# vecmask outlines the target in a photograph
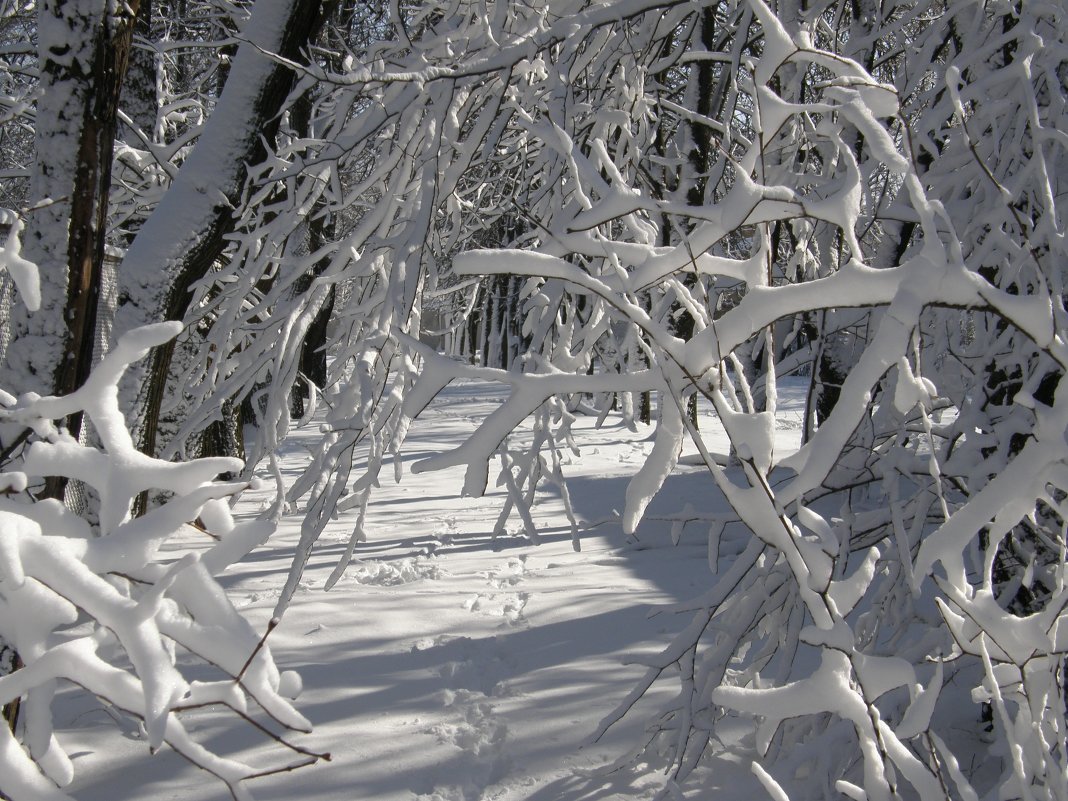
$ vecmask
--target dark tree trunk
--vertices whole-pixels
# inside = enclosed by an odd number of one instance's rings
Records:
[[[42,82],[51,87],[68,86],[81,105],[82,115],[73,123],[78,126],[71,143],[75,149],[75,169],[70,189],[69,222],[66,253],[67,281],[63,318],[65,325],[63,355],[56,367],[52,382],[53,394],[67,395],[83,385],[93,366],[98,304],[101,289],[106,241],[106,222],[110,190],[113,148],[116,131],[119,92],[128,62],[133,26],[131,17],[111,17],[104,15],[91,29],[91,60],[88,64],[45,57],[42,67]],[[50,477],[46,485],[46,497],[62,499],[67,481],[64,477]],[[67,426],[72,436],[79,437],[83,415],[79,412],[68,417]],[[42,7],[40,14],[61,14],[60,3],[54,8]],[[136,13],[138,2],[134,0],[129,8]],[[60,119],[57,123],[69,126],[72,121]]]
[[[15,347],[34,376],[38,389],[65,396],[84,385],[93,365],[98,302],[102,280],[113,149],[120,87],[128,63],[133,24],[139,0],[130,0],[121,15],[105,14],[103,2],[95,14],[85,15],[82,8],[57,0],[39,5],[39,31],[67,31],[68,41],[50,40],[43,34],[40,44],[41,101],[39,105],[36,171],[33,185],[36,195],[52,200],[35,214],[29,254],[39,266],[46,285],[42,309],[22,326],[14,325]],[[46,481],[43,497],[63,500],[67,479],[54,476]],[[71,435],[77,438],[82,428],[82,413],[71,414],[65,423]],[[18,719],[18,701],[5,706],[3,716],[13,729]],[[12,663],[17,669],[20,657],[12,654]]]
[[[68,394],[83,385],[92,368],[98,306],[106,242],[106,224],[111,181],[113,146],[116,132],[119,92],[128,62],[133,28],[132,18],[105,18],[105,24],[97,29],[91,75],[84,77],[85,97],[85,115],[79,143],[78,160],[71,201],[68,256],[69,274],[66,309],[68,356],[60,366],[54,384],[55,394]],[[71,433],[76,436],[80,427],[80,419],[69,424]],[[127,6],[136,13],[139,0],[132,0]]]
[[[242,44],[233,68],[235,76],[243,57],[247,68],[233,94],[226,90],[201,139],[158,208],[148,220],[123,262],[116,334],[145,323],[182,319],[188,310],[190,287],[207,273],[226,247],[226,236],[234,230],[235,221],[231,209],[237,206],[248,174],[248,165],[261,162],[267,156],[263,142],[272,140],[277,132],[282,108],[296,76],[290,68],[263,55],[259,48],[265,48],[293,62],[305,63],[304,53],[324,20],[323,0],[294,0],[288,5],[260,0],[253,14],[263,13],[273,26],[256,32],[266,41]],[[156,452],[160,408],[165,394],[172,348],[160,347],[153,354],[147,370],[134,366],[127,385],[137,396],[131,416],[139,431],[141,451],[151,455]],[[177,214],[190,223],[186,229],[174,231],[171,216]],[[217,184],[206,192],[198,188],[208,173]],[[199,204],[193,209],[180,207],[189,203]]]
[[[316,314],[302,341],[298,370],[302,375],[319,389],[325,387],[327,380],[327,333],[335,298],[335,288],[332,287],[325,302]],[[324,203],[317,201],[308,222],[308,250],[313,253],[335,236],[335,222],[328,214]],[[291,115],[292,125],[299,136],[311,136],[311,124],[312,98],[307,92],[295,104]],[[292,390],[291,403],[291,413],[298,418],[302,417],[305,409],[304,402],[309,396],[309,389],[305,381],[298,379]],[[322,275],[329,264],[329,258],[319,261],[308,274],[304,275],[296,283],[294,292],[299,295],[307,291],[315,277]]]
[[[122,108],[130,118],[137,130],[153,141],[157,117],[156,54],[146,46],[135,42],[131,47],[127,74],[122,86],[121,103]],[[134,36],[145,41],[150,41],[152,36],[152,21],[154,9],[154,0],[141,0],[133,30]],[[128,131],[128,138],[136,143],[138,137],[134,132]]]

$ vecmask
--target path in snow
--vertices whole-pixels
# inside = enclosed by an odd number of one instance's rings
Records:
[[[684,467],[652,505],[636,540],[626,541],[615,523],[583,532],[581,553],[574,553],[559,497],[543,492],[535,516],[543,544],[532,547],[514,525],[506,537],[490,538],[503,496],[496,491],[481,499],[459,498],[462,470],[405,476],[401,485],[383,484],[368,518],[369,540],[332,591],[323,593],[323,584],[344,548],[351,522],[334,521],[311,559],[301,589],[270,644],[281,669],[298,669],[305,687],[297,706],[316,726],[313,734],[292,739],[304,747],[332,753],[332,761],[252,783],[257,799],[417,801],[644,799],[652,797],[661,779],[622,772],[590,779],[583,771],[606,764],[636,742],[656,700],[645,702],[600,744],[587,744],[589,735],[630,689],[643,669],[623,662],[628,657],[656,652],[685,620],[648,616],[652,606],[696,595],[709,581],[704,530],[690,524],[678,547],[671,547],[665,517],[689,504],[698,509],[712,496],[703,470]],[[85,801],[228,799],[226,788],[166,751],[149,758],[134,721],[120,719],[118,727],[87,697],[69,689],[60,708],[78,775],[72,794]],[[591,419],[580,422],[582,458],[565,468],[579,519],[597,521],[621,506],[628,478],[649,451],[648,429],[635,433],[616,423],[594,432]],[[480,384],[451,386],[411,430],[405,461],[453,446],[505,398],[502,392]],[[262,631],[274,605],[300,530],[295,516],[267,544],[231,570],[227,585],[238,606]],[[211,746],[256,762],[275,757],[256,733],[236,725],[233,718],[204,712],[192,725]],[[699,797],[762,797],[746,767],[728,753],[697,791]],[[282,470],[290,481],[302,466],[317,429],[309,425],[286,442]],[[802,397],[795,389],[780,415],[781,447],[795,446]],[[726,449],[721,436],[708,435],[713,449]],[[254,509],[264,498],[246,497],[245,508]]]

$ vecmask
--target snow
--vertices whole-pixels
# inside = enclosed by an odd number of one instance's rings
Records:
[[[706,558],[708,519],[724,509],[710,508],[709,478],[691,443],[631,538],[622,534],[620,513],[630,477],[653,449],[653,426],[632,432],[611,416],[599,431],[590,417],[579,417],[574,428],[582,455],[564,465],[581,533],[582,553],[572,550],[570,526],[556,490],[543,493],[533,514],[541,544],[532,546],[516,519],[496,539],[491,536],[507,490],[493,487],[481,498],[462,498],[464,465],[404,476],[400,484],[384,483],[367,514],[368,541],[357,545],[353,561],[329,593],[322,590],[353,525],[345,514],[330,523],[284,618],[270,639],[272,653],[283,674],[278,693],[295,694],[304,685],[296,704],[313,726],[312,734],[288,738],[305,749],[331,752],[331,761],[251,782],[256,799],[472,801],[476,799],[579,799],[595,789],[601,798],[651,798],[664,781],[657,773],[588,774],[634,748],[655,705],[665,699],[669,688],[657,689],[596,744],[588,741],[600,721],[628,695],[646,669],[635,661],[650,658],[689,618],[649,614],[660,605],[687,601],[707,588],[710,577]],[[165,748],[151,759],[138,724],[115,710],[105,710],[83,693],[66,686],[56,707],[60,741],[74,757],[76,780],[67,792],[82,801],[164,798],[185,801],[227,798],[227,789]],[[454,447],[508,398],[508,387],[466,379],[450,384],[413,425],[406,446],[406,465]],[[258,632],[266,628],[301,532],[295,516],[282,519],[277,535],[219,577],[237,607]],[[240,762],[264,761],[268,742],[214,711],[183,714],[188,730]],[[745,748],[733,742],[703,774],[701,788],[725,799],[764,796],[765,777],[753,772]],[[791,452],[798,444],[805,383],[781,378],[775,452]],[[286,440],[278,464],[287,483],[300,474],[321,421],[316,419]],[[710,451],[727,451],[726,434],[704,406],[699,421]],[[721,575],[745,545],[739,528],[729,528],[719,544]],[[237,524],[273,500],[272,488],[246,493],[236,511]],[[227,529],[226,512],[215,501],[204,508],[215,530]],[[206,681],[216,674],[203,668],[182,674]],[[188,551],[191,542],[174,542],[175,553]],[[685,505],[690,522],[673,520]],[[736,724],[739,742],[750,728]]]
[[[821,773],[849,798],[942,798],[951,780],[961,798],[1010,798],[1068,799],[1062,657],[1068,637],[1063,532],[1068,395],[1048,385],[1068,365],[1059,257],[1057,147],[1014,147],[1057,131],[1059,61],[1038,51],[1039,30],[1064,54],[1052,16],[1009,18],[994,6],[975,12],[983,48],[1012,50],[1011,65],[960,52],[946,65],[938,19],[862,15],[819,51],[828,18],[754,0],[723,28],[735,67],[720,121],[682,114],[675,143],[661,148],[656,85],[674,38],[687,10],[634,0],[497,26],[487,49],[475,23],[428,23],[425,39],[355,69],[325,94],[314,131],[344,131],[324,145],[279,146],[244,200],[237,197],[266,79],[280,67],[264,51],[303,3],[260,0],[220,105],[128,254],[118,330],[155,318],[187,288],[171,281],[192,240],[234,211],[235,231],[200,375],[216,399],[243,397],[272,375],[249,471],[267,464],[275,491],[213,477],[242,467],[227,459],[172,463],[136,453],[114,389],[135,342],[123,339],[82,391],[64,399],[1,395],[0,420],[23,425],[39,441],[13,452],[0,501],[0,632],[27,664],[0,679],[0,703],[25,695],[20,749],[0,730],[0,796],[53,797],[73,779],[81,797],[247,797],[249,777],[265,797],[468,799],[628,797],[818,796]],[[419,350],[420,286],[428,255],[454,254],[457,274],[526,274],[533,298],[522,326],[535,345],[511,371],[474,369]],[[347,389],[314,402],[292,438],[288,401],[301,339],[334,283],[364,277],[370,282],[339,315],[355,327],[332,344],[337,363],[357,366]],[[510,190],[463,207],[467,178],[510,162],[544,188],[523,211],[541,230],[500,239],[512,248],[459,254],[493,237],[471,236],[465,217],[494,217]],[[40,93],[38,159],[62,179],[33,185],[44,246],[26,249],[46,277],[65,248],[64,164],[52,129],[76,94]],[[846,368],[832,414],[806,423],[806,445],[780,426],[800,400],[774,367],[753,383],[761,338],[771,367],[777,348],[810,343],[781,361]],[[678,399],[662,400],[655,430],[634,423],[635,392],[670,389],[709,395],[732,439],[706,412],[696,453],[679,453],[689,429]],[[23,317],[18,305],[12,320],[15,375],[55,362],[62,315]],[[293,238],[320,200],[340,214],[370,193],[375,199],[344,239],[290,259]],[[708,173],[707,207],[690,202],[701,180],[680,162],[675,201],[657,197],[698,124],[713,131],[720,173]],[[19,491],[57,474],[83,480],[97,490],[99,526]],[[551,398],[576,390],[620,394],[629,430],[603,404],[602,429]],[[871,48],[887,38],[918,43],[922,87]],[[238,345],[241,291],[271,283],[254,316],[270,325]],[[101,444],[80,444],[53,424],[58,415],[85,409]],[[1020,404],[1001,419],[990,391],[1003,362]],[[143,517],[129,519],[130,500],[151,487],[176,493]],[[210,786],[171,755],[142,759],[165,744],[224,782]],[[84,718],[105,710],[145,722],[121,733]],[[788,222],[799,250],[784,266],[773,230]],[[304,295],[287,281],[325,259],[330,265]],[[214,399],[193,411],[180,439],[220,412]],[[341,176],[373,157],[367,181],[341,192]],[[994,562],[1020,549],[1021,569],[1006,584]],[[988,749],[973,717],[979,702],[994,714]],[[0,266],[26,277],[36,268],[10,248]],[[484,78],[521,62],[532,66],[518,83]],[[60,282],[43,281],[41,306],[58,313]],[[841,322],[864,331],[846,360]],[[632,746],[618,773],[589,773]],[[261,217],[283,181],[287,210]],[[957,8],[944,22],[963,33],[972,10]],[[844,44],[891,82],[883,85],[839,47]],[[214,296],[206,280],[196,285],[190,308]],[[383,487],[381,467],[391,457],[399,484]],[[454,230],[436,225],[443,198]],[[44,389],[18,378],[9,390]],[[245,491],[235,516],[225,500]]]
[[[0,272],[6,271],[11,277],[19,291],[26,306],[31,311],[36,311],[40,308],[41,300],[40,284],[37,265],[21,256],[21,237],[24,224],[17,214],[9,210],[0,208],[0,226],[7,227],[7,234],[0,246]]]
[[[308,731],[308,722],[279,692],[281,678],[262,639],[237,612],[213,576],[263,542],[274,527],[252,519],[237,524],[212,501],[235,494],[247,485],[212,481],[219,471],[240,467],[240,460],[204,459],[175,464],[146,457],[135,450],[117,403],[117,384],[130,362],[177,334],[180,323],[164,323],[124,335],[79,390],[64,397],[42,397],[30,391],[2,410],[1,421],[34,431],[38,438],[14,462],[26,478],[61,476],[85,480],[100,500],[100,530],[92,537],[88,523],[53,500],[0,497],[0,531],[4,535],[4,586],[0,598],[0,638],[19,654],[24,666],[0,678],[0,705],[22,697],[20,738],[28,749],[11,751],[12,731],[4,726],[0,735],[5,771],[0,773],[0,792],[19,801],[64,797],[47,780],[65,788],[76,774],[68,746],[55,737],[56,690],[74,684],[112,708],[141,719],[149,752],[156,752],[165,744],[223,781],[236,800],[250,798],[244,783],[251,771],[247,766],[220,755],[191,735],[178,714],[181,707],[224,704],[240,717],[246,715],[249,697],[279,726],[294,731]],[[189,527],[206,504],[219,531],[204,530],[218,545],[174,551],[176,533]],[[54,420],[84,410],[96,429],[101,447],[79,444]],[[139,486],[165,490],[169,497],[147,515],[128,521],[125,510]],[[186,675],[189,659],[175,660],[180,651],[226,672],[223,681],[204,682]],[[26,770],[35,762],[44,784]],[[283,689],[291,692],[297,684],[290,678]]]

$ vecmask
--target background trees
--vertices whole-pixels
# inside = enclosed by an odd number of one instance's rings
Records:
[[[113,180],[100,164],[92,208],[110,210],[112,244],[124,247],[115,333],[175,317],[185,333],[130,378],[123,395],[141,449],[169,458],[202,453],[206,438],[235,450],[239,439],[205,432],[233,429],[238,408],[255,427],[245,477],[280,445],[292,419],[330,391],[323,441],[303,478],[278,490],[271,514],[303,513],[303,538],[280,614],[327,519],[352,509],[354,546],[384,465],[399,458],[410,420],[458,374],[509,384],[512,396],[457,452],[423,460],[415,469],[467,463],[466,493],[483,493],[493,462],[510,490],[506,515],[529,504],[540,480],[561,481],[558,459],[574,412],[651,420],[650,392],[659,393],[655,448],[631,484],[621,522],[631,532],[672,470],[684,436],[702,447],[710,479],[731,505],[752,536],[752,545],[687,609],[694,621],[650,668],[646,685],[674,671],[680,686],[644,748],[665,755],[681,782],[714,741],[717,721],[729,710],[756,715],[764,781],[801,793],[894,798],[907,783],[920,798],[983,795],[1000,786],[1016,796],[1062,798],[1064,782],[1064,403],[1063,219],[1065,46],[1056,6],[948,3],[709,3],[366,5],[262,1],[249,8],[202,3],[145,5],[124,118]],[[7,56],[5,138],[37,126],[36,174],[51,174],[50,145],[69,158],[78,148],[53,134],[46,101],[31,110],[32,54],[14,45]],[[996,778],[965,775],[953,754],[986,748],[947,723],[961,687],[990,709],[996,741],[1015,755]],[[804,447],[786,459],[771,452],[778,375],[807,374],[812,382]],[[21,203],[53,216],[34,236],[63,265],[63,231],[104,246],[105,228],[32,183]],[[734,445],[733,467],[706,451],[689,410],[698,394],[714,406]],[[48,313],[34,321],[59,340],[69,275],[27,247],[43,270]],[[107,32],[100,56],[120,68],[133,19],[82,15],[74,22]],[[4,6],[6,30],[42,30],[52,7],[41,4],[35,29],[21,6]],[[81,81],[114,105],[115,89],[86,71],[65,79],[70,103]],[[516,451],[507,435],[531,414],[538,420],[533,446]],[[15,366],[32,324],[13,317],[7,327]],[[41,38],[36,69],[47,84],[55,47]],[[430,328],[478,367],[438,355]],[[147,53],[153,53],[156,116],[149,113]],[[6,384],[21,390],[28,370],[13,366]],[[810,757],[823,784],[797,778]],[[69,392],[83,379],[44,387]]]

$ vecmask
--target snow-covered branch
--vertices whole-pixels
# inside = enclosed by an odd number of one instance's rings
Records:
[[[137,453],[118,406],[118,383],[129,364],[178,334],[181,324],[167,323],[137,330],[120,339],[83,387],[67,397],[5,396],[0,423],[7,432],[19,428],[32,431],[29,444],[4,464],[0,508],[0,637],[20,654],[21,667],[0,678],[0,705],[22,700],[20,731],[0,726],[0,791],[13,801],[68,798],[60,789],[73,779],[73,764],[54,734],[51,709],[62,682],[72,683],[143,722],[148,751],[167,745],[226,784],[235,799],[251,798],[244,782],[264,771],[216,754],[196,740],[182,720],[182,711],[213,704],[231,708],[238,718],[265,717],[268,724],[254,723],[287,751],[278,769],[289,769],[324,757],[284,743],[280,731],[309,731],[310,725],[291,703],[301,684],[294,673],[279,673],[264,639],[235,609],[214,577],[266,540],[274,526],[260,521],[235,522],[226,500],[248,484],[215,482],[218,473],[241,468],[228,459],[204,459],[183,463],[164,462]],[[24,490],[55,474],[82,481],[99,496],[99,524],[93,525],[53,500],[36,501]],[[84,411],[100,437],[100,447],[81,445],[54,422],[76,411]],[[132,498],[145,487],[168,492],[169,499],[143,518],[129,517]],[[217,666],[225,677],[210,682],[185,678],[179,655]],[[198,529],[214,543],[204,548],[197,543]]]

